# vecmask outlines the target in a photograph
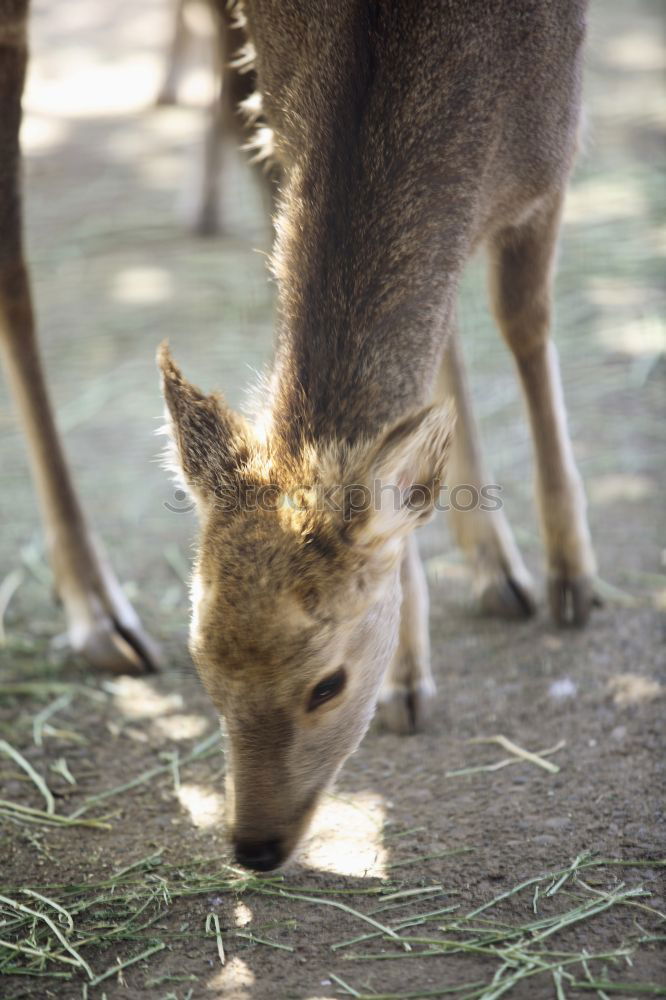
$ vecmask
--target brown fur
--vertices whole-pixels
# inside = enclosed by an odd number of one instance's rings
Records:
[[[206,685],[229,727],[236,802],[233,823],[240,860],[266,868],[286,857],[303,829],[302,816],[361,736],[372,710],[382,674],[394,656],[384,703],[388,723],[400,731],[422,722],[432,690],[420,566],[413,546],[403,565],[403,626],[398,643],[399,568],[405,535],[418,521],[416,513],[375,508],[350,518],[321,511],[316,501],[331,485],[436,483],[443,473],[452,423],[443,412],[434,420],[414,409],[428,402],[447,338],[453,336],[456,290],[463,265],[483,240],[498,257],[495,308],[522,375],[525,357],[538,371],[526,378],[526,394],[546,392],[534,438],[545,432],[560,461],[541,461],[542,493],[547,479],[580,529],[568,549],[560,511],[544,501],[546,535],[564,566],[559,586],[574,593],[574,616],[585,617],[589,592],[574,581],[591,577],[593,563],[576,476],[567,446],[554,371],[544,368],[549,309],[549,283],[557,210],[576,147],[585,4],[574,0],[559,6],[528,0],[484,2],[327,2],[318,4],[248,0],[244,8],[274,152],[284,173],[273,266],[278,281],[280,314],[276,357],[260,429],[232,427],[223,404],[189,387],[164,351],[167,402],[183,471],[201,507],[202,533],[196,576],[192,650]],[[529,579],[505,522],[475,518],[468,547],[480,546],[480,575],[490,575],[487,604],[517,603],[520,614],[533,610]],[[309,500],[298,509],[218,511],[209,473],[238,483],[273,482],[281,499],[301,483]],[[449,387],[465,411],[456,463],[480,480],[482,466],[456,356]],[[312,684],[344,662],[352,681],[333,707],[309,718],[304,709]],[[257,793],[269,767],[271,789]],[[188,472],[203,459],[204,476]],[[530,231],[536,245],[521,249]]]
[[[103,670],[138,672],[152,669],[159,656],[156,646],[143,630],[137,616],[91,536],[75,492],[53,416],[37,344],[28,271],[24,259],[21,223],[19,141],[22,92],[27,62],[27,0],[0,0],[0,349],[9,384],[13,393],[26,435],[28,454],[42,511],[56,587],[67,616],[69,635],[74,648]]]
[[[523,383],[536,449],[539,497],[549,566],[551,607],[558,622],[584,624],[594,601],[594,559],[585,517],[585,503],[568,436],[556,355],[549,341],[550,287],[562,196],[577,143],[585,0],[422,0],[319,0],[247,0],[244,10],[271,137],[265,137],[283,172],[273,265],[280,292],[276,358],[261,414],[251,423],[188,383],[163,347],[159,357],[176,460],[200,510],[201,532],[194,577],[191,649],[204,682],[229,732],[230,815],[238,859],[253,868],[273,868],[292,853],[323,790],[363,736],[378,701],[383,720],[398,732],[412,731],[424,723],[434,688],[429,663],[425,580],[411,532],[428,514],[449,460],[449,483],[487,481],[455,331],[455,298],[462,267],[481,242],[489,247],[494,309]],[[25,52],[14,24],[24,22],[25,3],[0,0],[0,153],[0,221],[6,221],[0,251],[0,329],[12,385],[19,400],[73,640],[97,665],[137,669],[153,658],[140,625],[90,543],[60,452],[38,361],[20,241],[17,136]],[[454,513],[454,530],[473,563],[485,606],[503,614],[530,613],[534,606],[529,577],[502,514],[475,511],[468,521]],[[450,406],[429,405],[441,361],[440,385],[455,399],[459,418],[455,434]],[[319,704],[314,692],[334,674],[345,681],[332,698]],[[418,483],[429,487],[424,505],[408,503]],[[373,500],[359,510],[357,492]]]

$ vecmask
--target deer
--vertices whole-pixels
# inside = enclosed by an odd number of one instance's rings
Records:
[[[179,86],[184,73],[191,32],[187,17],[196,16],[198,20],[209,21],[213,56],[214,95],[208,112],[203,145],[203,153],[191,227],[196,235],[204,237],[215,236],[225,231],[225,219],[220,217],[221,180],[229,171],[230,152],[239,147],[253,152],[249,162],[269,225],[276,208],[276,190],[279,180],[279,169],[261,140],[260,110],[254,96],[257,91],[253,67],[245,52],[246,36],[243,28],[225,0],[204,0],[203,5],[193,0],[175,0],[170,43],[167,50],[163,76],[156,98],[157,107],[172,106],[178,103]]]
[[[406,735],[426,726],[435,693],[428,637],[428,591],[414,530],[432,515],[441,483],[489,483],[456,325],[456,292],[465,263],[482,246],[487,250],[492,308],[522,386],[534,443],[537,498],[547,561],[549,606],[558,626],[584,626],[597,602],[596,569],[582,482],[574,460],[551,324],[554,267],[564,195],[579,143],[586,0],[565,0],[556,7],[545,0],[398,0],[244,1],[233,8],[248,37],[273,159],[281,173],[272,268],[277,285],[278,317],[274,359],[254,416],[238,414],[217,392],[204,392],[187,380],[164,343],[158,351],[172,463],[198,508],[199,539],[191,586],[190,650],[199,675],[226,728],[229,827],[235,859],[250,870],[273,871],[294,856],[322,795],[359,745],[376,711],[387,729]],[[50,412],[34,336],[28,279],[21,246],[17,132],[25,52],[21,0],[2,3],[2,265],[0,271],[0,326],[9,375],[23,418],[58,584],[74,641],[97,668],[138,671],[155,664],[153,648],[90,537],[65,468]],[[468,558],[482,609],[511,620],[536,613],[535,589],[502,509],[451,512],[454,535]]]

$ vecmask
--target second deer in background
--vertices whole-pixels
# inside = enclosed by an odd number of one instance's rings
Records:
[[[243,55],[248,39],[227,0],[174,0],[171,38],[168,46],[163,77],[156,103],[164,106],[178,103],[180,86],[193,51],[203,35],[210,49],[214,76],[214,96],[209,110],[192,217],[192,228],[198,235],[209,236],[223,232],[226,224],[220,214],[224,177],[229,168],[230,159],[239,148],[249,147],[259,126],[250,106],[257,89],[254,67]],[[256,149],[247,148],[248,159],[260,191],[267,217],[272,220],[275,208],[276,189],[279,176],[277,165],[262,158],[258,160]]]

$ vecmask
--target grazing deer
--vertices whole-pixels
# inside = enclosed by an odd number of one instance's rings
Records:
[[[227,722],[234,796],[233,829],[238,861],[257,869],[272,869],[290,855],[320,795],[365,731],[378,698],[383,719],[396,731],[420,727],[434,691],[428,655],[426,586],[411,531],[430,511],[409,501],[416,487],[431,501],[448,462],[448,481],[481,485],[486,480],[455,332],[455,293],[464,263],[482,242],[490,249],[494,310],[523,382],[535,440],[540,501],[550,574],[549,593],[555,620],[583,624],[593,602],[594,559],[586,523],[584,499],[567,432],[556,354],[549,338],[551,275],[563,194],[576,146],[585,4],[574,0],[557,6],[531,0],[397,2],[273,3],[247,0],[245,10],[265,116],[272,127],[274,152],[284,172],[273,267],[279,286],[280,330],[264,411],[254,426],[186,381],[164,347],[159,356],[177,461],[200,510],[201,536],[193,589],[192,652],[207,690]],[[454,512],[454,530],[474,565],[484,605],[509,616],[533,610],[532,585],[502,514]],[[455,400],[457,428],[443,405],[427,405],[434,391]],[[343,492],[338,505],[325,503],[336,490]],[[352,503],[353,489],[372,501]],[[273,503],[255,503],[262,489]]]
[[[584,625],[593,604],[595,567],[582,490],[568,435],[556,353],[549,337],[553,262],[563,197],[577,142],[585,0],[421,0],[322,0],[246,0],[244,10],[273,150],[284,176],[273,265],[279,288],[280,319],[275,360],[262,412],[252,423],[186,381],[164,345],[158,353],[175,459],[198,507],[202,530],[193,581],[191,649],[203,682],[227,724],[232,831],[237,861],[256,870],[274,869],[292,854],[323,791],[358,745],[378,704],[385,723],[400,733],[420,728],[434,691],[429,662],[426,585],[412,530],[430,514],[441,478],[478,486],[490,481],[483,464],[456,332],[456,292],[462,269],[477,246],[489,250],[493,305],[503,335],[513,353],[527,402],[537,458],[538,492],[548,562],[550,606],[557,623]],[[21,404],[51,540],[57,579],[73,626],[82,605],[83,639],[95,634],[90,617],[114,649],[148,650],[145,638],[97,563],[64,470],[43,389],[31,326],[29,290],[21,255],[16,174],[18,110],[25,53],[20,25],[4,27],[0,94],[5,103],[0,209],[3,228],[0,310],[10,378]],[[455,535],[471,561],[482,603],[487,609],[511,617],[534,611],[533,587],[501,511],[452,512]],[[0,0],[0,12],[21,12],[25,4]],[[107,664],[118,669],[136,662],[117,654]],[[94,660],[105,663],[94,642],[81,642]]]

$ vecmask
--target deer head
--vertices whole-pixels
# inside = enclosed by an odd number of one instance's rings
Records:
[[[374,437],[351,445],[335,441],[309,443],[294,454],[269,430],[260,432],[216,395],[206,395],[186,381],[163,345],[159,358],[175,462],[198,508],[200,535],[192,582],[191,652],[204,685],[225,722],[228,736],[229,818],[237,861],[256,870],[272,870],[288,858],[304,832],[320,796],[360,742],[372,718],[382,679],[397,644],[401,598],[399,572],[404,537],[430,513],[444,468],[452,422],[448,411],[434,406],[409,415]]]

